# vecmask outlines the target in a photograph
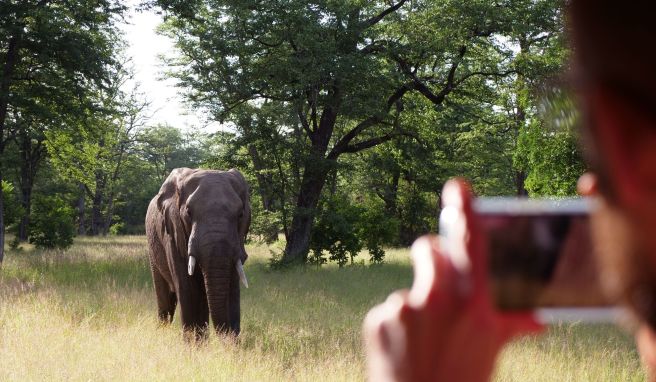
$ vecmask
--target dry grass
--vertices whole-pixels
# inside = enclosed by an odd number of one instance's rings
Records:
[[[195,347],[183,341],[178,320],[170,327],[160,327],[156,319],[154,298],[143,237],[81,238],[67,252],[39,251],[31,248],[8,253],[0,278],[0,381],[83,380],[154,380],[271,381],[364,380],[360,328],[365,312],[393,290],[410,285],[411,273],[406,250],[389,251],[386,265],[369,267],[358,265],[339,270],[332,266],[271,272],[267,266],[270,250],[263,246],[251,246],[246,268],[251,288],[242,291],[242,335],[238,343],[212,335],[207,343]],[[597,381],[643,380],[633,345],[628,337],[612,327],[560,326],[540,339],[529,339],[510,345],[501,357],[497,379],[501,381],[535,381],[546,380]]]

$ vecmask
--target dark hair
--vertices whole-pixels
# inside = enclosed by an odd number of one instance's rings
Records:
[[[586,111],[586,99],[600,89],[605,89],[653,121],[654,130],[656,133],[656,49],[652,48],[656,39],[655,5],[652,1],[642,0],[619,2],[615,0],[572,0],[569,6],[569,26],[573,44],[573,57],[571,78],[575,89],[583,96],[582,130],[581,135],[585,144],[584,153],[589,166],[597,175],[599,189],[609,199],[614,201],[616,194],[607,170],[606,159],[599,150],[593,131],[596,123],[594,114]],[[621,126],[627,130],[635,126]]]
[[[629,99],[632,104],[646,111],[656,110],[656,51],[653,47],[656,40],[655,4],[651,1],[641,0],[622,2],[614,0],[572,0],[569,13],[571,33],[574,45],[574,73],[579,86],[587,87],[600,85],[610,88],[618,95]]]

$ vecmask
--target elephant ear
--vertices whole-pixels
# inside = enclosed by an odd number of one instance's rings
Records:
[[[165,232],[169,235],[171,242],[171,246],[179,253],[183,255],[187,255],[187,245],[189,234],[189,228],[185,226],[181,212],[184,202],[181,198],[181,192],[184,186],[186,179],[196,171],[188,168],[179,168],[173,170],[161,187],[157,199],[157,206],[164,218]]]
[[[242,174],[237,170],[233,168],[227,172],[231,173],[234,179],[232,183],[233,187],[240,197],[242,204],[242,211],[238,223],[238,229],[242,245],[243,252],[242,257],[242,263],[245,262],[248,256],[245,250],[245,241],[250,227],[251,219],[251,208],[249,200],[249,189],[248,184]]]

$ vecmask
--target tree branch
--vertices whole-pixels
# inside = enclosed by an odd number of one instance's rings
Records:
[[[389,14],[394,12],[398,10],[402,5],[408,1],[406,0],[400,0],[399,2],[388,8],[376,16],[373,17],[367,20],[363,23],[364,28],[368,28],[376,24]]]
[[[415,134],[405,131],[393,131],[389,133],[384,135],[346,146],[342,152],[343,153],[355,153],[378,145],[400,136],[408,136],[414,138],[418,138]]]
[[[297,110],[297,114],[303,128],[311,139],[312,139],[313,133],[310,127],[306,117],[302,111],[300,107]]]
[[[454,83],[454,87],[456,87],[468,79],[474,76],[480,75],[484,76],[505,77],[512,74],[517,74],[518,72],[517,71],[513,69],[514,70],[510,70],[503,72],[489,72],[479,71],[471,72],[465,75],[459,79]]]
[[[453,62],[447,76],[446,82],[440,92],[436,94],[425,84],[416,75],[407,63],[399,57],[395,58],[401,69],[405,74],[412,78],[413,82],[413,89],[418,91],[434,104],[441,104],[449,93],[459,84],[455,82],[455,73],[467,50],[467,46],[461,46],[458,55]]]

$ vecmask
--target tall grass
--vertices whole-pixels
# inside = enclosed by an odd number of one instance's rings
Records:
[[[200,345],[191,345],[183,341],[178,317],[172,326],[160,326],[156,318],[156,306],[148,264],[144,237],[121,237],[117,238],[79,238],[67,252],[41,251],[30,248],[8,253],[0,275],[0,381],[59,380],[154,380],[271,381],[364,380],[364,364],[360,334],[361,322],[367,311],[393,290],[411,285],[411,271],[406,250],[389,250],[386,264],[379,266],[353,265],[340,270],[333,266],[275,271],[268,269],[269,249],[263,246],[248,247],[250,257],[245,267],[251,288],[242,290],[242,334],[237,342],[211,335],[209,341]],[[500,381],[579,380],[598,381],[639,380],[643,378],[632,341],[614,327],[559,326],[543,337],[523,340],[510,345],[501,356],[496,379]]]

